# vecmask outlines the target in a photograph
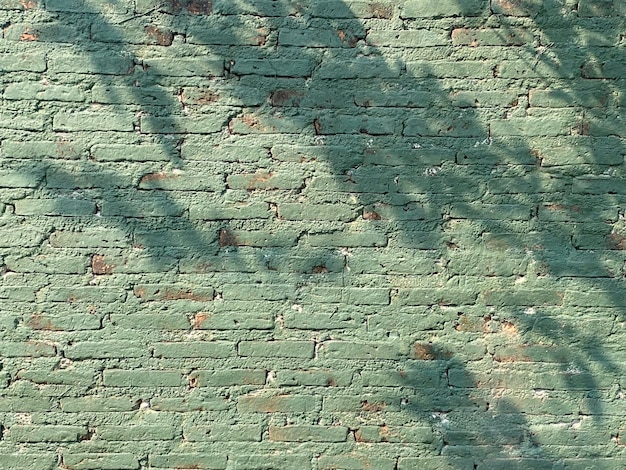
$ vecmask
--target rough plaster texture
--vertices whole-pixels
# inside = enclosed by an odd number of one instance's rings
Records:
[[[9,470],[256,469],[408,470],[413,469],[624,469],[626,298],[624,291],[626,178],[624,165],[626,122],[625,2],[621,0],[412,0],[401,1],[279,0],[0,0],[0,89],[3,97],[0,118],[0,425],[0,468]]]

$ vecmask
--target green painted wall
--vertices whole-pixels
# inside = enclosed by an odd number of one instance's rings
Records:
[[[0,89],[3,95],[0,116],[0,468],[9,470],[256,469],[298,470],[521,469],[622,469],[626,467],[625,327],[626,195],[626,2],[622,0],[423,0],[390,1],[290,0],[0,0]]]

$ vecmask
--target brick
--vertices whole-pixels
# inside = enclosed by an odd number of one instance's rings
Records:
[[[273,77],[305,77],[310,76],[316,65],[314,61],[310,59],[293,59],[289,60],[281,59],[237,59],[231,65],[230,72],[236,75],[257,75]]]
[[[239,356],[262,357],[303,358],[312,358],[314,354],[314,343],[309,341],[243,341],[238,344],[238,352]]]
[[[22,141],[4,140],[2,144],[3,157],[22,159],[36,159],[42,157],[46,157],[64,159],[75,159],[79,158],[82,152],[82,148],[79,144],[65,140],[53,141]]]
[[[533,34],[529,31],[519,28],[487,28],[479,29],[457,28],[451,32],[452,45],[466,45],[475,47],[480,46],[511,46],[528,44],[533,42],[534,38]]]
[[[139,461],[133,454],[127,453],[77,453],[63,452],[63,462],[66,467],[71,470],[136,470],[140,468]]]
[[[221,76],[224,72],[224,62],[223,58],[207,56],[203,57],[166,58],[162,57],[146,58],[141,59],[142,66],[147,69],[149,74],[160,76],[188,77],[199,76]]]
[[[161,468],[165,469],[176,468],[194,468],[217,470],[223,470],[227,468],[227,456],[218,454],[211,452],[210,454],[204,453],[179,453],[157,454],[150,454],[149,461],[151,468]]]
[[[381,233],[365,232],[358,233],[354,232],[350,233],[346,232],[340,232],[332,234],[309,235],[306,239],[311,246],[318,247],[381,247],[387,245],[387,236]]]
[[[134,131],[134,116],[130,115],[97,113],[80,113],[58,112],[53,119],[53,129],[57,131],[66,131],[70,132],[85,131],[107,131],[130,132]]]
[[[198,114],[191,116],[173,116],[165,117],[144,115],[140,117],[140,131],[145,134],[185,134],[189,133],[198,134],[209,134],[219,132],[226,127],[229,111],[225,109],[210,115]]]
[[[390,360],[396,360],[401,358],[403,354],[399,345],[385,342],[366,342],[361,343],[345,341],[327,341],[322,344],[321,351],[323,357],[331,359],[375,360],[387,359]]]
[[[329,470],[339,468],[347,470],[365,470],[369,468],[375,468],[381,470],[394,470],[396,465],[396,459],[375,454],[373,451],[370,453],[359,455],[359,453],[353,453],[342,455],[323,455],[317,458],[318,469],[323,470]]]
[[[19,397],[3,397],[0,401],[0,411],[11,413],[26,413],[51,411],[53,407],[50,398],[41,398],[35,397],[21,396]],[[6,458],[0,456],[0,463]]]
[[[20,454],[8,454],[0,454],[0,466],[7,470],[20,470],[26,468],[33,470],[53,470],[57,465],[58,457],[56,453],[29,453],[28,455]]]
[[[95,202],[77,199],[63,198],[57,199],[24,199],[14,202],[15,214],[31,216],[35,215],[60,216],[81,216],[94,214],[96,210]]]
[[[269,437],[270,441],[288,442],[343,442],[347,440],[348,428],[341,426],[316,426],[293,425],[289,426],[269,426]]]
[[[308,370],[279,370],[276,374],[276,383],[281,386],[313,386],[344,387],[349,386],[353,378],[353,371],[335,371],[315,369]]]
[[[103,382],[104,386],[119,387],[177,387],[182,385],[182,379],[181,372],[176,371],[152,370],[143,371],[121,370],[116,370],[108,369],[103,371]]]
[[[149,352],[147,347],[141,347],[135,341],[110,340],[108,341],[86,341],[78,342],[71,346],[64,348],[65,357],[76,360],[81,360],[95,358],[108,358],[147,357]]]
[[[132,56],[112,52],[102,53],[97,52],[90,54],[68,55],[55,56],[48,58],[48,70],[52,73],[100,74],[107,75],[125,75],[131,73],[134,67]]]
[[[24,53],[20,54],[4,53],[0,55],[0,71],[5,72],[14,72],[18,71],[29,72],[42,72],[46,70],[46,59],[44,54],[30,54]]]
[[[380,57],[362,57],[353,59],[348,62],[343,62],[336,59],[330,59],[324,60],[316,71],[316,78],[321,79],[353,79],[358,78],[362,79],[373,78],[394,78],[399,77],[401,71],[399,65],[394,63],[389,64]]]
[[[189,217],[193,220],[208,220],[259,219],[268,219],[272,214],[267,203],[254,203],[244,204],[213,206],[205,204],[196,204],[192,203],[189,208]],[[225,186],[222,181],[221,186]]]
[[[59,370],[54,371],[33,369],[29,370],[22,370],[18,372],[17,376],[21,379],[30,381],[34,383],[43,384],[74,385],[77,386],[90,386],[96,383],[96,373],[89,371]]]
[[[229,175],[226,179],[227,186],[232,189],[244,189],[248,190],[261,189],[297,189],[302,187],[304,183],[304,177],[293,174],[266,172],[258,172],[253,174]]]
[[[101,439],[107,441],[165,441],[172,440],[179,436],[180,431],[177,429],[162,424],[160,425],[127,425],[123,426],[109,425],[104,425],[96,427],[96,435]]]
[[[222,287],[222,295],[225,300],[284,300],[294,297],[294,287],[290,285],[246,285],[244,290],[241,285],[231,284],[227,284]]]
[[[74,87],[59,85],[46,85],[36,82],[13,83],[6,87],[3,95],[5,99],[12,100],[28,100],[47,101],[78,102],[85,101],[86,97],[85,93],[78,87]]]
[[[47,426],[25,425],[14,425],[9,428],[7,437],[13,441],[29,443],[42,442],[77,442],[87,436],[87,428],[80,426],[52,425]]]
[[[461,62],[441,61],[410,61],[406,63],[407,73],[416,78],[492,78],[494,75],[495,64],[487,61],[465,61]]]
[[[434,441],[435,437],[431,428],[427,427],[410,426],[402,427],[380,426],[360,426],[356,433],[356,438],[358,442],[371,442],[375,443],[380,442],[418,443],[429,443]]]
[[[199,387],[219,387],[239,385],[265,385],[267,372],[259,369],[229,369],[227,370],[199,370],[192,372],[189,376],[190,383]]]
[[[168,161],[174,157],[176,153],[174,147],[168,147],[164,145],[156,144],[127,145],[125,144],[97,144],[92,147],[90,151],[91,156],[96,160],[101,161],[136,161],[140,162],[153,161]]]
[[[321,407],[321,402],[319,398],[308,396],[288,395],[266,396],[259,396],[250,395],[246,396],[240,396],[237,401],[237,408],[240,413],[268,413],[285,412],[289,413],[293,412],[298,413],[319,411]]]
[[[514,1],[500,0],[490,0],[491,11],[496,14],[501,14],[509,16],[520,16],[524,17],[529,16],[536,16],[542,6],[543,1],[537,0]]]
[[[244,424],[224,425],[216,424],[209,426],[190,426],[183,429],[183,435],[186,440],[192,442],[260,442],[262,437],[263,429],[262,425],[252,425]]]
[[[306,454],[288,454],[284,453],[276,454],[247,454],[243,454],[233,455],[232,459],[229,456],[229,465],[233,464],[234,468],[245,470],[270,470],[278,468],[295,468],[304,469],[310,467],[311,463],[311,456]]]
[[[382,30],[375,30],[369,31],[366,37],[367,44],[377,47],[400,47],[404,48],[423,47],[444,46],[449,44],[449,40],[444,32],[426,29],[417,29],[415,30],[394,30],[390,31]]]
[[[154,343],[153,348],[154,357],[175,358],[205,357],[216,358],[234,357],[235,353],[234,344],[226,342],[203,342],[198,341],[194,342],[174,342]]]
[[[478,0],[469,0],[461,3],[450,0],[410,0],[405,3],[400,15],[403,18],[424,18],[435,17],[458,16],[478,16],[485,10],[485,2]]]
[[[0,342],[0,353],[5,357],[45,357],[56,356],[56,348],[51,344],[32,340],[27,342],[12,342],[4,341]]]

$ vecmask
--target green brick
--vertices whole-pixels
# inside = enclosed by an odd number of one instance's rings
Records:
[[[321,401],[318,397],[291,395],[265,396],[258,396],[251,395],[247,396],[240,396],[237,401],[237,408],[240,413],[274,413],[278,412],[287,413],[299,413],[319,411],[321,407]]]
[[[6,265],[11,271],[18,272],[58,274],[84,274],[87,270],[88,259],[84,256],[67,256],[51,254],[43,254],[36,256],[12,257],[14,256],[7,257],[5,261]]]
[[[46,70],[46,59],[44,54],[32,54],[22,53],[20,54],[4,53],[0,55],[0,71],[7,72],[14,72],[18,71],[29,72],[42,72]]]
[[[216,206],[203,203],[191,204],[189,208],[189,217],[193,220],[218,220],[247,219],[268,219],[272,214],[267,203],[257,203],[253,202],[248,204],[240,204],[229,206],[222,205]],[[220,183],[222,187],[224,183]]]
[[[186,440],[192,442],[260,442],[264,428],[260,425],[250,425],[244,424],[224,425],[216,424],[209,426],[191,426],[183,429],[183,435]]]
[[[381,30],[369,31],[366,37],[367,44],[376,47],[399,47],[403,48],[422,47],[444,46],[449,44],[449,40],[444,33],[436,30],[422,29],[414,30],[395,30],[389,31]]]
[[[2,341],[0,344],[0,354],[4,357],[45,357],[56,356],[57,351],[54,345],[44,342],[35,341],[23,342],[14,342]]]
[[[372,451],[371,453],[365,453],[361,452],[349,453],[342,455],[323,455],[317,458],[317,465],[320,470],[330,470],[340,468],[344,470],[366,470],[369,468],[375,468],[381,470],[394,470],[396,465],[396,458],[386,457]]]
[[[227,284],[222,287],[222,294],[224,299],[229,301],[236,300],[246,301],[249,300],[283,300],[293,298],[295,289],[292,285],[246,285],[243,289],[241,284]]]
[[[478,16],[483,12],[486,6],[484,1],[478,0],[468,0],[461,3],[451,0],[408,0],[405,4],[401,12],[401,18],[424,18],[435,17],[458,16]]]
[[[304,182],[304,178],[295,174],[290,174],[267,172],[258,172],[253,174],[231,175],[227,176],[226,181],[228,187],[232,189],[244,189],[248,190],[261,189],[297,189],[303,186]]]
[[[96,207],[94,202],[78,199],[60,198],[58,199],[23,199],[15,202],[15,214],[24,215],[30,216],[35,215],[46,215],[75,216],[90,215],[95,213]]]
[[[9,428],[8,438],[15,441],[28,443],[45,442],[77,442],[87,435],[87,428],[80,426],[48,425],[50,426],[26,425],[14,425]]]
[[[168,469],[175,468],[195,468],[215,470],[223,470],[227,468],[227,456],[218,454],[211,452],[210,454],[204,453],[179,453],[157,454],[150,454],[149,458],[150,468]]]
[[[238,355],[245,357],[268,357],[291,358],[312,358],[314,354],[314,343],[309,341],[243,341],[238,344]]]
[[[91,54],[67,55],[53,56],[48,59],[48,70],[52,73],[102,74],[105,75],[125,75],[131,73],[134,67],[131,55],[118,54],[113,52],[103,53],[96,52]]]
[[[238,469],[245,470],[271,470],[281,468],[292,468],[305,469],[310,467],[311,463],[311,456],[306,454],[288,454],[284,453],[276,454],[249,454],[244,453],[235,455],[231,459],[229,455],[229,464]]]
[[[21,413],[42,412],[51,411],[53,407],[50,398],[41,398],[24,396],[16,397],[8,397],[4,396],[0,401],[0,411],[10,413]],[[0,462],[2,461],[2,457],[0,457]]]
[[[343,442],[347,440],[348,428],[341,426],[318,426],[292,425],[290,426],[269,426],[269,440],[281,442]]]
[[[383,442],[416,443],[429,443],[434,441],[435,437],[433,431],[430,427],[424,427],[410,426],[402,427],[380,426],[360,426],[356,433],[357,441],[362,442],[370,442],[374,443]]]
[[[330,234],[310,235],[305,238],[311,246],[318,247],[379,247],[387,245],[387,236],[381,233],[365,232],[358,233],[354,232],[350,233],[346,232],[337,232],[339,233]]]
[[[209,134],[219,132],[226,127],[228,116],[228,110],[227,109],[211,114],[198,114],[194,116],[172,116],[168,117],[152,116],[140,116],[140,129],[143,134],[185,134],[189,133],[196,134]]]
[[[564,300],[562,292],[550,290],[534,289],[520,289],[518,290],[496,290],[483,293],[483,299],[487,305],[520,305],[524,306],[529,305],[562,305]]]
[[[289,60],[283,59],[236,59],[232,65],[230,71],[236,75],[257,75],[275,77],[305,77],[310,75],[315,67],[315,61],[308,59],[293,59]]]
[[[190,381],[194,386],[205,387],[218,387],[238,385],[265,385],[267,372],[265,370],[253,369],[229,369],[227,370],[199,370],[192,372],[189,376]]]
[[[38,186],[42,180],[44,175],[40,171],[28,169],[16,170],[0,171],[0,188],[34,188]]]
[[[47,101],[78,102],[85,101],[86,96],[81,88],[59,85],[46,85],[35,82],[23,82],[25,83],[12,84],[6,87],[3,95],[5,99],[12,100],[28,100]]]
[[[534,38],[532,32],[519,28],[491,28],[477,29],[457,28],[452,31],[451,37],[453,45],[466,45],[475,47],[480,46],[501,46],[524,45],[532,42]]]
[[[47,454],[43,453],[29,453],[28,455],[22,454],[0,454],[0,466],[7,470],[21,470],[27,468],[31,470],[52,470],[57,467],[57,463],[58,457],[56,453],[51,453]]]
[[[141,345],[134,341],[109,340],[103,341],[82,341],[70,346],[64,348],[65,357],[75,360],[80,360],[96,358],[136,358],[149,356],[149,351],[147,346],[141,347]]]
[[[172,58],[159,57],[153,58],[146,58],[142,59],[143,68],[147,68],[149,74],[160,76],[188,77],[201,76],[221,76],[224,72],[224,62],[221,57],[210,57]]]
[[[349,386],[353,378],[353,371],[337,371],[314,369],[308,370],[281,370],[276,373],[276,383],[281,386],[306,386],[345,387]]]
[[[150,408],[156,411],[186,412],[195,411],[222,411],[229,410],[231,403],[223,397],[191,397],[189,398],[155,398],[150,400]]]
[[[138,187],[140,189],[177,190],[182,191],[221,191],[224,187],[224,181],[222,175],[214,175],[196,176],[187,172],[176,171],[172,172],[166,172],[150,173],[145,175],[140,179]]]
[[[135,119],[133,115],[96,113],[81,113],[59,112],[53,117],[53,129],[56,131],[66,131],[70,132],[85,131],[107,131],[130,132],[134,131],[134,123]]]
[[[79,158],[83,150],[81,145],[77,143],[63,140],[57,141],[22,141],[4,140],[2,144],[3,157],[23,159],[36,159],[42,157],[47,157],[65,159],[75,159]]]
[[[395,360],[400,359],[403,355],[401,345],[384,342],[371,342],[363,343],[347,341],[328,341],[323,343],[321,350],[323,357],[331,359],[379,360],[384,359]]]
[[[491,0],[491,9],[493,13],[511,16],[535,16],[542,7],[543,2],[539,0],[531,0],[523,2],[511,2],[504,0]]]
[[[110,247],[124,247],[129,245],[127,233],[117,230],[95,229],[90,229],[87,231],[78,232],[68,231],[55,231],[50,236],[50,242],[53,247],[62,248],[70,247],[85,248]]]
[[[139,460],[133,454],[127,453],[71,453],[67,451],[63,453],[63,462],[66,467],[71,470],[136,470],[140,468]]]
[[[176,371],[152,370],[141,371],[123,370],[114,370],[108,369],[103,371],[103,382],[104,386],[119,387],[178,387],[182,385],[182,377],[181,372]]]
[[[52,302],[103,302],[108,303],[125,300],[126,293],[122,288],[110,287],[88,286],[80,287],[50,287],[45,294],[45,300]]]
[[[57,370],[52,371],[32,369],[33,370],[22,370],[18,372],[18,378],[39,384],[53,384],[64,385],[87,386],[91,386],[95,384],[96,380],[96,373],[91,371]]]
[[[176,152],[174,148],[165,145],[149,144],[134,145],[118,144],[97,144],[92,147],[90,151],[91,156],[96,160],[101,161],[137,161],[141,162],[150,161],[168,161],[174,157]]]
[[[174,439],[181,433],[178,429],[164,425],[127,425],[123,426],[109,425],[104,425],[96,427],[96,435],[101,439],[107,441],[166,441]]]
[[[494,73],[495,64],[485,61],[465,61],[461,62],[439,61],[411,61],[406,63],[407,73],[411,76],[417,78],[492,78]]]
[[[110,317],[112,324],[123,329],[133,329],[140,325],[142,329],[151,330],[176,331],[177,330],[188,330],[192,328],[188,318],[184,314],[144,313],[139,314],[112,314]]]
[[[401,70],[400,65],[392,61],[388,62],[380,57],[360,57],[347,62],[336,59],[325,59],[316,71],[317,78],[324,79],[354,79],[358,78],[362,79],[373,78],[394,78],[399,77]]]
[[[155,357],[174,358],[189,358],[198,357],[221,358],[231,357],[235,356],[235,351],[234,344],[226,342],[206,342],[197,341],[193,342],[179,342],[153,343],[153,353]]]

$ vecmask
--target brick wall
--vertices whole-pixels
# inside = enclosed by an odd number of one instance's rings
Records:
[[[625,207],[626,3],[622,0],[417,0],[398,1],[282,0],[0,0],[2,24],[0,146],[0,468],[9,470],[254,469],[624,469],[625,409]]]

